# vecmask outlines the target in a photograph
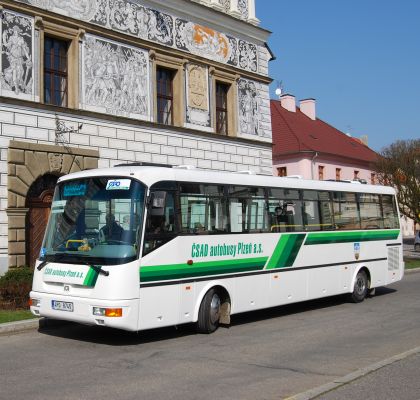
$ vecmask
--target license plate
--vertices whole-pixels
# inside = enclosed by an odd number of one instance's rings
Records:
[[[73,312],[73,304],[72,302],[68,302],[52,300],[52,309],[56,310],[63,311]]]

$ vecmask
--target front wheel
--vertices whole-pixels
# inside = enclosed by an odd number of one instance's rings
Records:
[[[359,271],[357,275],[355,280],[354,289],[350,296],[350,300],[355,303],[357,303],[361,302],[366,298],[369,288],[368,289],[369,283],[369,281],[367,275],[365,271]]]
[[[216,289],[213,288],[208,291],[204,297],[200,306],[197,325],[197,331],[201,333],[206,333],[208,334],[213,332],[218,329],[221,312],[221,299]]]

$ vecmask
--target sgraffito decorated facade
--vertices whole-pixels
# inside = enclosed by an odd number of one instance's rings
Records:
[[[48,212],[39,210],[49,207],[54,180],[63,174],[86,168],[107,167],[121,163],[144,162],[171,165],[189,164],[199,168],[230,171],[250,170],[261,174],[271,174],[271,133],[268,64],[272,56],[267,44],[269,33],[257,25],[254,0],[169,0],[164,2],[135,0],[0,0],[0,125],[1,158],[0,163],[0,275],[9,267],[31,264],[35,238],[42,237],[42,232],[30,232],[30,226],[45,225]],[[168,80],[164,85],[159,79],[163,76]]]

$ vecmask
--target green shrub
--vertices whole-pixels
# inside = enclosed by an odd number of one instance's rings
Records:
[[[27,267],[19,267],[21,268],[10,269],[4,276],[0,278],[0,308],[27,308],[28,306],[29,295],[32,285],[33,272],[31,268]]]

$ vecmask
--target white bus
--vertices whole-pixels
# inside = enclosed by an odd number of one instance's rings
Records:
[[[200,332],[212,333],[220,324],[228,324],[233,314],[345,293],[355,302],[360,302],[377,287],[393,283],[403,278],[402,243],[395,193],[393,188],[351,183],[306,180],[178,168],[124,165],[108,169],[89,170],[61,177],[55,190],[50,217],[39,259],[35,269],[31,299],[31,310],[34,315],[134,331],[195,322]]]

